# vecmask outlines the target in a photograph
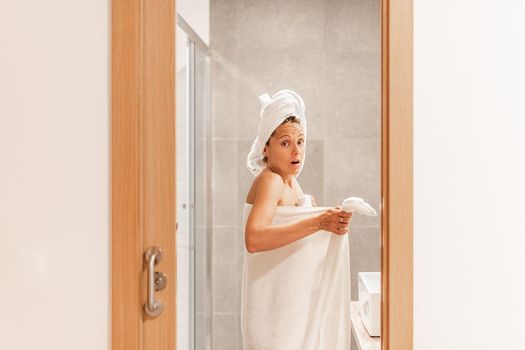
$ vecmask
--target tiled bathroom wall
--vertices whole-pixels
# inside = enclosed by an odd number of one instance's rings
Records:
[[[213,153],[212,314],[212,349],[242,349],[240,329],[240,305],[243,244],[242,209],[253,178],[246,168],[246,158],[256,134],[260,110],[258,95],[265,93],[271,95],[284,87],[297,91],[305,100],[308,135],[305,165],[298,179],[304,192],[314,195],[319,206],[335,206],[348,196],[361,196],[379,211],[380,201],[380,0],[288,1],[210,0],[210,44],[212,51],[212,88]],[[372,218],[356,216],[352,219],[350,239],[352,282],[352,300],[357,300],[357,271],[380,271],[380,217]]]

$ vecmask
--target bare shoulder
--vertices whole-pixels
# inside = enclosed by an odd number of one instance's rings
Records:
[[[282,190],[285,185],[284,181],[280,175],[270,171],[264,172],[260,174],[259,180],[257,186],[257,195],[260,194],[266,198],[265,194],[274,195],[278,194],[277,198],[279,198],[282,192]]]
[[[259,181],[260,183],[264,183],[267,185],[276,186],[280,186],[281,188],[285,184],[281,176],[278,174],[271,171],[264,171],[266,172],[262,172],[259,176]]]
[[[282,193],[283,188],[285,185],[280,175],[272,172],[262,171],[253,181],[250,189],[246,199],[246,203],[254,204],[257,196],[259,200],[259,205],[261,202],[261,197],[267,197],[266,194],[270,194],[277,192]]]
[[[251,228],[269,224],[271,223],[277,207],[282,196],[283,190],[286,185],[280,175],[269,171],[260,174],[257,179],[256,190],[254,195],[253,206],[247,221],[246,229],[249,230]]]
[[[270,171],[265,171],[258,176],[257,183],[254,195],[254,205],[276,205],[281,197],[285,184],[282,178],[279,174],[274,173]]]

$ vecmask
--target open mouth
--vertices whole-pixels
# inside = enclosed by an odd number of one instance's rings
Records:
[[[295,160],[295,161],[290,162],[293,164],[298,164],[301,162],[299,160]]]

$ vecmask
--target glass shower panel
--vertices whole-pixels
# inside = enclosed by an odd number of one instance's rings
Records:
[[[178,222],[177,245],[177,350],[211,350],[211,305],[210,260],[208,256],[210,251],[211,217],[211,158],[210,109],[209,105],[210,95],[209,89],[210,63],[208,48],[182,18],[178,16],[176,53],[177,61],[176,91],[177,111],[176,131],[177,165],[176,173],[177,191],[177,218]]]
[[[177,332],[177,349],[189,350],[189,286],[190,282],[189,269],[189,246],[190,214],[189,210],[190,196],[190,150],[188,98],[189,94],[188,83],[189,76],[188,57],[188,35],[177,26],[176,33],[176,147],[176,215],[178,227],[176,235],[177,269],[177,298],[176,302]]]
[[[195,204],[194,213],[195,226],[194,234],[194,271],[192,275],[194,279],[193,287],[195,324],[194,333],[194,345],[192,349],[201,350],[211,349],[210,339],[211,329],[211,269],[209,257],[211,253],[210,241],[211,233],[211,157],[211,126],[209,103],[210,98],[209,79],[209,58],[204,48],[193,43],[194,103],[195,156],[194,169],[195,173],[194,182]]]

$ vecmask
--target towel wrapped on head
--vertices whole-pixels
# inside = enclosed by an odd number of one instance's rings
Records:
[[[304,103],[301,97],[295,92],[291,90],[285,89],[277,92],[271,97],[266,93],[260,96],[261,110],[257,136],[252,145],[251,150],[247,158],[247,166],[251,173],[256,176],[264,169],[266,165],[263,154],[264,148],[271,135],[280,124],[287,118],[294,115],[299,120],[306,142],[306,134],[307,134]],[[301,167],[297,175],[299,175],[304,165],[304,158],[301,163]]]

